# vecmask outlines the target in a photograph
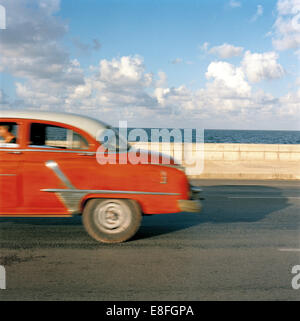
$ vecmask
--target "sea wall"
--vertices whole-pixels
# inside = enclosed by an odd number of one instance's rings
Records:
[[[300,180],[300,145],[268,144],[231,144],[227,143],[223,144],[210,143],[200,144],[186,143],[183,147],[183,143],[154,143],[136,142],[130,144],[137,148],[155,151],[174,157],[181,164],[186,167],[186,173],[190,178],[213,179],[242,179],[265,180]],[[49,145],[58,143],[55,141],[51,141]]]
[[[237,179],[296,180],[300,180],[300,145],[255,144],[222,144],[206,143],[202,145],[188,144],[183,148],[182,144],[178,143],[169,144],[161,143],[150,144],[150,143],[137,142],[132,144],[137,148],[159,151],[172,156],[179,160],[182,159],[182,165],[186,166],[188,175],[192,178],[215,179]],[[188,164],[190,159],[196,159],[199,163],[191,165]]]

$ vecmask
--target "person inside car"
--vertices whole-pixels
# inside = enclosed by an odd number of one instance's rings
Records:
[[[4,123],[0,124],[0,135],[3,139],[3,141],[2,142],[6,144],[16,144],[16,137],[13,135],[12,130],[12,125],[8,124],[2,124]]]

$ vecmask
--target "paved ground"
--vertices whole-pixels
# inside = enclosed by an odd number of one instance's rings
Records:
[[[95,242],[86,235],[79,218],[69,219],[0,219],[0,264],[5,265],[7,272],[7,290],[0,290],[0,300],[68,300],[242,300],[300,300],[300,290],[293,290],[291,284],[292,277],[291,268],[300,262],[300,226],[300,183],[286,182],[196,181],[197,185],[203,185],[206,199],[204,211],[198,215],[186,213],[145,217],[141,230],[134,240],[120,245],[103,245]]]

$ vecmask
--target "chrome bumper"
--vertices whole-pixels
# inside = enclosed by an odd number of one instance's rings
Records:
[[[190,185],[190,199],[195,200],[201,199],[200,194],[202,191],[202,189],[200,187],[196,186]]]
[[[178,200],[178,206],[180,210],[180,211],[185,212],[200,212],[202,208],[202,204],[201,204],[200,200]]]
[[[202,189],[201,188],[196,186],[190,185],[190,199],[188,200],[178,200],[178,206],[181,211],[186,212],[200,212],[202,208],[202,204],[200,200],[204,198],[201,198],[200,194],[202,191]]]

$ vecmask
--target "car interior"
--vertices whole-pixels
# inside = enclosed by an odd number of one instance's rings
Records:
[[[30,147],[50,148],[71,149],[88,149],[88,143],[82,136],[75,132],[71,130],[62,127],[45,124],[39,123],[32,123],[30,133]]]

